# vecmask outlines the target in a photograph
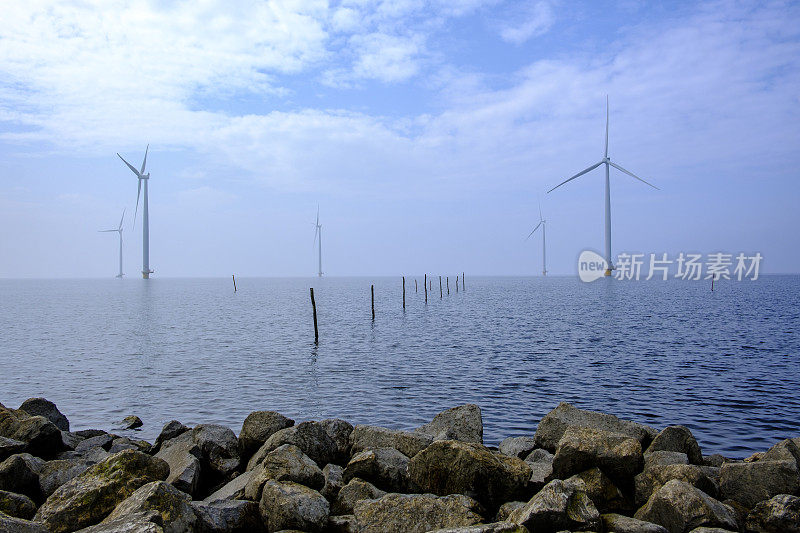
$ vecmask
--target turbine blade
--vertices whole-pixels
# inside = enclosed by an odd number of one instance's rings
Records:
[[[116,229],[111,229],[107,230],[98,230],[98,232],[114,232],[119,231]]]
[[[603,164],[603,160],[597,163],[580,172],[559,184],[546,192],[549,193],[561,186],[581,176]]]
[[[140,174],[140,172],[123,158],[122,157],[119,153],[117,153],[118,157],[137,175],[137,178]]]
[[[149,143],[146,148],[146,151],[141,168],[140,174],[144,174],[145,167],[146,165],[147,155],[149,148]]]
[[[125,214],[125,210],[124,208],[120,221],[118,229],[119,230],[121,231]]]
[[[137,199],[135,212],[133,222],[133,226],[131,227],[135,228],[135,225],[136,215],[138,212],[138,206],[141,190],[141,186],[142,180],[141,177],[138,181]]]
[[[608,147],[609,125],[609,109],[608,94],[607,96],[607,114],[605,142],[605,156],[607,159],[608,155]]]
[[[542,224],[542,221],[540,221],[537,225],[530,233],[526,238],[526,240],[528,240]]]
[[[540,221],[544,220],[543,219],[541,207],[541,203],[539,201],[539,207]]]
[[[659,188],[654,185],[653,185],[625,169],[619,165],[612,162],[609,162],[611,166],[612,166],[619,170],[640,181],[652,187],[657,190],[661,190]]]
[[[316,218],[316,225],[319,226],[319,205],[318,208]]]

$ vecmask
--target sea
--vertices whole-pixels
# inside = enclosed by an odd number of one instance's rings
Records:
[[[744,458],[800,431],[800,275],[763,275],[754,281],[717,280],[713,293],[709,281],[624,281],[608,278],[585,284],[575,277],[467,277],[456,292],[455,273],[443,277],[441,294],[437,273],[425,300],[422,275],[407,276],[404,309],[401,277],[351,278],[236,278],[236,293],[231,279],[0,280],[0,403],[15,408],[28,397],[48,397],[71,420],[71,430],[95,428],[152,440],[172,418],[189,425],[211,423],[227,425],[238,434],[245,416],[254,410],[275,410],[299,421],[338,417],[352,422],[409,430],[428,421],[440,411],[466,402],[482,407],[485,444],[494,445],[507,436],[534,435],[538,421],[561,401],[661,428],[679,423],[690,428],[705,452]],[[117,430],[121,419],[133,413],[145,422],[140,432]],[[315,343],[310,293],[315,292],[319,337]],[[374,320],[371,296],[374,285]]]

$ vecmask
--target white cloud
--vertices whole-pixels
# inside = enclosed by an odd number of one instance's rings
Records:
[[[518,45],[522,44],[533,37],[541,35],[547,32],[556,20],[552,8],[548,2],[541,1],[531,5],[524,9],[523,13],[518,13],[515,21],[502,28],[500,32],[501,37],[504,41]]]
[[[358,78],[371,79],[376,79],[386,83],[406,80],[413,76],[419,71],[418,58],[423,52],[423,39],[420,35],[402,36],[387,35],[380,33],[374,33],[367,35],[353,36],[350,41],[351,46],[356,52],[358,57],[353,68],[353,75]]]

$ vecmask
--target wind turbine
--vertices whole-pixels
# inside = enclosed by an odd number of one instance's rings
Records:
[[[540,221],[534,229],[530,233],[526,238],[527,241],[536,231],[541,225],[542,229],[542,258],[543,264],[542,269],[542,275],[546,276],[547,272],[546,267],[546,221],[542,215],[541,206],[539,206]]]
[[[614,267],[611,260],[611,217],[610,184],[609,171],[612,166],[618,170],[638,180],[655,189],[660,190],[655,186],[651,184],[615,163],[611,161],[608,155],[609,108],[607,95],[607,113],[605,143],[605,154],[603,159],[599,162],[587,168],[566,180],[547,192],[549,193],[561,186],[591,171],[601,165],[605,165],[605,257],[607,265],[605,276],[610,276]]]
[[[124,218],[125,210],[124,210],[117,229],[99,230],[101,232],[119,232],[119,272],[116,278],[122,278],[124,274],[123,273],[123,263],[122,240],[122,227]]]
[[[141,170],[138,170],[124,159],[118,152],[118,156],[137,176],[138,180],[137,201],[133,224],[135,228],[136,213],[138,212],[138,206],[139,200],[142,190],[142,183],[144,183],[143,214],[143,258],[142,275],[143,279],[149,279],[151,273],[153,273],[149,266],[149,219],[148,196],[148,182],[150,177],[150,173],[144,174],[145,169],[149,144],[148,144],[141,168]]]
[[[318,208],[315,226],[315,234],[314,241],[316,244],[318,239],[318,277],[323,277],[322,266],[322,259],[321,242],[322,226],[319,221],[319,206]]]

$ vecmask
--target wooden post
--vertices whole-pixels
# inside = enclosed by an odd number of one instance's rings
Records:
[[[371,285],[371,301],[372,317],[373,322],[375,319],[374,300],[374,285]]]
[[[713,292],[714,290],[714,283],[716,276],[716,274],[713,274],[712,277],[711,291]]]
[[[458,293],[458,276],[456,276],[456,282],[455,287],[456,289],[456,293]]]
[[[463,272],[462,273],[462,290],[465,290],[465,276]]]
[[[425,303],[427,304],[428,283],[427,280],[427,274],[425,274],[423,286],[424,286],[425,294]]]
[[[443,295],[442,280],[441,276],[439,276],[440,295],[440,299],[442,299]]]
[[[234,292],[237,292],[237,289],[235,279],[235,275],[232,275],[234,290]]]
[[[419,292],[418,291],[418,286],[416,278],[415,280],[415,293]]]
[[[314,289],[310,287],[310,294],[312,306],[313,314],[314,329],[315,339],[315,343],[318,343],[318,331],[317,316],[315,300],[314,295]]]
[[[428,282],[429,286],[429,290],[433,291],[432,290],[432,280],[431,278]]]
[[[402,296],[403,308],[405,311],[405,278],[403,275],[402,288]]]
[[[450,295],[449,282],[449,276],[447,276],[446,279],[447,294]]]

